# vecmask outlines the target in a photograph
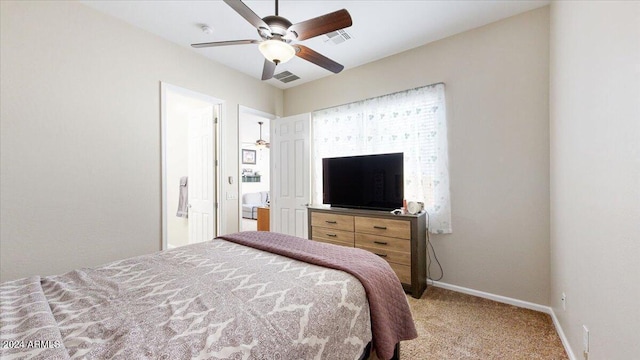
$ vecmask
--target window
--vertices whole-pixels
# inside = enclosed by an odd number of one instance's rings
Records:
[[[322,158],[331,157],[364,155],[400,152],[404,153],[404,179],[405,199],[412,201],[423,201],[429,216],[429,228],[431,233],[451,233],[451,217],[449,187],[447,133],[444,84],[441,83],[317,111],[312,114],[313,122],[313,203],[322,203]]]

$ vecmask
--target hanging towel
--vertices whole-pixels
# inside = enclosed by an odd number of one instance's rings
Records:
[[[188,218],[188,178],[189,177],[185,176],[180,178],[179,195],[179,200],[178,209],[176,215],[178,217]]]

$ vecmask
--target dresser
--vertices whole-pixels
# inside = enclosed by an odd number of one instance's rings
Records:
[[[387,261],[402,283],[404,289],[414,297],[419,298],[426,288],[426,216],[425,212],[415,215],[394,215],[385,211],[379,211],[312,206],[308,208],[309,239],[344,246],[361,248],[379,256]]]
[[[257,231],[269,231],[270,229],[270,208],[266,207],[258,207],[257,210]]]

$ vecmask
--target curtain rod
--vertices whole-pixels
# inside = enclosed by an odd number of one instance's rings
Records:
[[[315,110],[311,111],[311,113],[330,109],[343,106],[357,102],[360,102],[369,100],[374,99],[380,97],[392,95],[400,93],[419,89],[427,87],[439,85],[440,84],[445,85],[445,83],[443,82],[436,82],[438,83],[434,83],[420,86],[409,89],[403,90],[398,91],[382,95],[368,98],[347,103],[345,103],[328,107]]]

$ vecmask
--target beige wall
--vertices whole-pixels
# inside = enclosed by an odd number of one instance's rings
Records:
[[[549,29],[548,6],[445,39],[332,76],[285,91],[285,115],[292,115],[442,81],[446,83],[448,110],[453,234],[432,237],[433,243],[445,271],[443,282],[541,304],[549,304],[549,214],[548,63]]]
[[[1,95],[0,126],[1,158],[0,281],[36,274],[47,275],[159,250],[161,241],[160,81],[226,100],[222,116],[222,149],[235,149],[223,153],[221,161],[223,178],[238,175],[237,112],[239,104],[274,114],[282,114],[283,91],[211,61],[190,51],[76,2],[0,1],[0,50]],[[223,227],[228,233],[238,229],[238,201],[222,199]],[[232,185],[223,181],[223,193],[239,191],[237,178]]]
[[[551,303],[576,357],[582,359],[582,326],[586,325],[590,331],[590,359],[631,359],[640,356],[640,204],[640,2],[563,2],[551,4],[551,52],[550,123],[551,147]],[[562,309],[560,299],[563,291],[567,294],[566,311]]]

